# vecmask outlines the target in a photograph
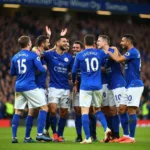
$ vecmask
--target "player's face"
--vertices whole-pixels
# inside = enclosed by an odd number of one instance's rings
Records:
[[[32,45],[31,39],[28,44],[29,49],[31,49]]]
[[[69,50],[69,42],[67,42],[66,48],[66,52],[70,51]]]
[[[128,42],[126,38],[124,37],[123,37],[120,44],[121,45],[123,49],[127,49],[128,47]]]
[[[44,49],[47,50],[49,49],[50,44],[49,39],[46,39],[45,43],[44,44]]]
[[[102,37],[99,37],[97,41],[97,48],[99,49],[103,49],[103,48],[105,44],[105,43]]]
[[[75,55],[75,57],[77,53],[81,51],[81,47],[80,44],[73,44],[73,49],[72,49],[73,51],[73,55]]]
[[[59,46],[61,50],[65,51],[67,46],[67,42],[68,42],[66,38],[61,38],[59,41],[59,45],[57,46]]]

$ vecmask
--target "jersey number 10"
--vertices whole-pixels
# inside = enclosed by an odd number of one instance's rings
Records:
[[[20,61],[20,59],[17,61],[18,65],[18,73],[20,74],[24,74],[26,72],[27,68],[25,64],[26,60],[27,59],[21,59]]]
[[[87,72],[90,72],[91,70],[95,72],[98,70],[99,66],[98,59],[94,57],[94,59],[93,57],[90,61],[89,58],[87,58],[85,59],[87,70]],[[95,62],[95,67],[94,65]],[[91,68],[91,69],[90,70],[90,68]]]

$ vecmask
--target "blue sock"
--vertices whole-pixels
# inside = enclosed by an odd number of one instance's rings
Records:
[[[122,114],[119,114],[121,123],[123,129],[124,135],[129,135],[128,124],[129,126],[128,122],[129,124],[128,118],[128,114],[126,113]]]
[[[105,132],[106,130],[108,126],[107,127],[107,122],[105,117],[102,111],[98,111],[96,114],[97,119],[99,120],[104,129]]]
[[[112,127],[112,118],[113,117],[110,116],[106,117],[107,123],[109,129],[113,130]]]
[[[17,131],[20,119],[20,115],[16,114],[14,114],[12,121],[12,135],[13,137],[17,137]]]
[[[120,121],[119,120],[119,116],[117,115],[113,116],[112,117],[112,127],[114,131],[115,132],[119,132],[119,125]]]
[[[50,115],[51,114],[47,113],[46,120],[45,128],[48,132],[50,125]]]
[[[89,115],[90,123],[90,129],[91,131],[90,132],[92,137],[95,138],[96,138],[96,126],[97,120],[96,119],[96,115]]]
[[[26,138],[30,137],[30,133],[32,128],[34,117],[28,115],[26,119],[26,129],[25,136]]]
[[[37,132],[38,134],[42,134],[43,132],[43,131],[45,124],[47,112],[43,110],[40,110],[39,112],[38,119]]]
[[[51,128],[53,132],[54,133],[52,134],[57,133],[56,130],[57,123],[57,119],[56,115],[54,116],[50,116],[50,122]]]
[[[134,138],[135,134],[135,132],[137,120],[136,114],[131,114],[133,115],[129,115],[129,125],[130,133],[130,137]]]
[[[57,131],[58,135],[59,136],[63,136],[64,129],[66,124],[66,118],[62,118],[60,117],[58,124],[58,133]]]
[[[87,140],[90,136],[90,129],[89,124],[90,126],[89,118],[88,114],[84,114],[83,116],[82,114],[82,125],[84,130],[85,136],[86,134],[86,138]]]
[[[119,122],[120,124],[119,116],[117,115],[113,116],[112,117],[112,126],[114,133],[114,137],[119,138]]]
[[[75,122],[76,131],[78,136],[81,136],[82,124],[81,115],[76,115]]]

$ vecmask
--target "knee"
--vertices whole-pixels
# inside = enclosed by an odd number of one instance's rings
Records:
[[[127,111],[129,115],[136,114],[137,107],[129,107],[128,106]]]
[[[119,114],[123,114],[126,113],[126,106],[120,106],[119,109]]]
[[[45,105],[41,107],[41,110],[48,112],[48,107],[49,106]]]
[[[67,118],[68,112],[68,110],[66,109],[62,109],[64,110],[60,110],[60,117],[65,118]]]
[[[116,106],[113,106],[109,108],[110,117],[111,116],[115,116],[117,114],[117,110]]]

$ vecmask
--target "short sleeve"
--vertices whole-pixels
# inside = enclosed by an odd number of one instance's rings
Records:
[[[140,57],[139,56],[139,55],[137,51],[131,51],[133,50],[126,52],[124,55],[124,57],[128,60],[132,59]]]

